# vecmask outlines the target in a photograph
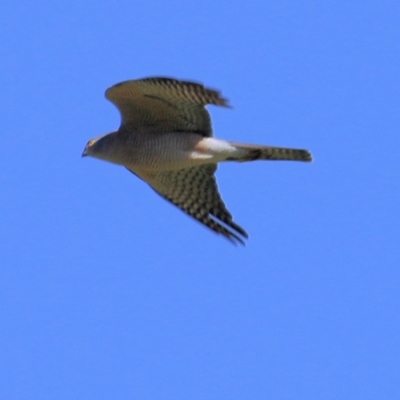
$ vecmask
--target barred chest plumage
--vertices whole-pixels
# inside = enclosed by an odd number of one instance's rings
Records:
[[[135,170],[157,171],[176,170],[187,168],[198,165],[202,163],[192,157],[193,150],[203,137],[197,134],[191,133],[174,132],[168,133],[155,133],[153,132],[144,134],[140,132],[131,132],[128,134],[121,132],[117,134],[126,136],[125,140],[116,140],[115,156],[117,160],[130,169]]]

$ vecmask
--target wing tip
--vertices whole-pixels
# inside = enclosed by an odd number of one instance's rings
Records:
[[[249,236],[245,230],[241,227],[231,220],[224,220],[218,217],[213,214],[209,214],[206,222],[204,221],[200,221],[207,227],[217,234],[221,235],[227,239],[236,246],[240,244],[244,246],[246,244],[244,240],[249,238]]]
[[[236,246],[241,245],[245,247],[246,246],[246,242],[239,236],[233,233],[230,233],[232,234],[228,237],[224,235],[232,244]],[[244,238],[247,239],[248,239],[248,235]]]

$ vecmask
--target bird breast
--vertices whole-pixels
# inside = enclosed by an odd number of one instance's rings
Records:
[[[207,156],[199,144],[204,138],[200,135],[188,132],[170,132],[172,133],[153,134],[155,133],[147,134],[140,133],[129,136],[125,141],[121,141],[116,149],[117,157],[123,160],[123,165],[133,170],[143,170],[155,172],[159,171],[176,170],[187,168],[204,163],[201,159]]]

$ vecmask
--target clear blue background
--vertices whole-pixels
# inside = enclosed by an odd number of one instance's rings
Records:
[[[35,1],[3,2],[0,8],[1,135],[0,158],[0,399],[400,399],[400,231],[399,224],[400,184],[400,5],[398,1],[179,1]],[[145,184],[120,167],[93,159],[80,159],[87,140],[119,127],[119,113],[103,96],[105,88],[119,81],[155,75],[197,80],[220,90],[232,101],[233,111],[211,107],[216,137],[238,141],[311,149],[316,161],[312,164],[263,162],[220,165],[218,179],[223,198],[236,219],[251,235],[246,247],[236,247],[202,227],[154,194]]]

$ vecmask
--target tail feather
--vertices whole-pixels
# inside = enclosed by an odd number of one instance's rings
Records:
[[[243,162],[245,161],[264,160],[286,160],[308,162],[312,162],[312,155],[308,150],[298,149],[283,148],[279,147],[263,146],[254,145],[246,144],[242,144],[230,142],[230,144],[236,147],[239,151],[237,156],[229,158],[232,160]]]

